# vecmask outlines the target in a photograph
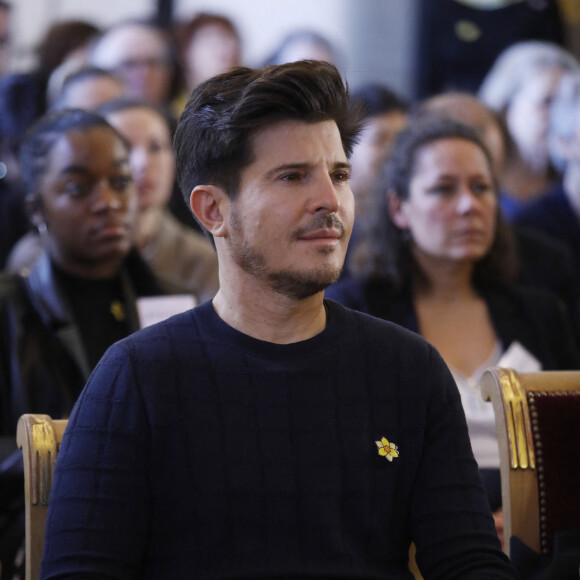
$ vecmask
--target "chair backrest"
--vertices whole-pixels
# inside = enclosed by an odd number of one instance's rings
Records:
[[[580,464],[578,460],[580,448],[580,371],[544,371],[533,373],[518,373],[512,369],[492,368],[485,372],[481,382],[482,397],[493,404],[499,445],[505,545],[509,554],[509,537],[516,536],[536,552],[552,556],[554,533],[578,528],[580,520]]]
[[[40,573],[40,567],[43,549],[47,509],[52,483],[55,461],[68,420],[52,420],[50,416],[37,414],[25,414],[19,419],[17,430],[17,446],[23,450],[25,497],[25,522],[26,580],[38,580]]]

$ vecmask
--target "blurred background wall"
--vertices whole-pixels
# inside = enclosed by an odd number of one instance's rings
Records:
[[[352,86],[368,81],[384,82],[407,97],[413,97],[418,69],[416,62],[421,1],[437,3],[444,0],[94,0],[10,0],[13,8],[12,28],[12,70],[25,70],[33,66],[35,45],[51,22],[71,18],[88,19],[101,26],[107,26],[125,18],[153,16],[159,12],[160,7],[170,8],[175,18],[187,19],[199,10],[222,13],[231,18],[239,28],[244,44],[244,62],[249,66],[259,65],[287,33],[298,28],[308,28],[325,36],[335,45],[342,57],[342,70]],[[567,47],[580,57],[580,0],[518,0],[536,7],[553,1],[558,4],[564,20]],[[497,3],[497,0],[456,0],[464,4]],[[516,3],[516,0],[504,0],[504,4]]]
[[[412,81],[415,0],[173,0],[173,9],[176,18],[187,18],[200,10],[227,14],[236,23],[243,38],[245,62],[250,66],[259,64],[275,47],[285,34],[297,28],[308,28],[320,33],[336,45],[343,62],[343,71],[352,85],[369,80],[386,82],[404,93],[410,92]],[[77,18],[88,19],[104,27],[124,18],[149,16],[156,13],[160,0],[13,0],[13,69],[26,69],[34,64],[34,47],[50,23],[58,19]]]

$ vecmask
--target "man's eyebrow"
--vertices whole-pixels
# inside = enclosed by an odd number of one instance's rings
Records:
[[[352,170],[352,166],[350,162],[346,162],[340,161],[341,162],[336,162],[333,167],[335,169],[345,169],[349,171],[350,171]]]
[[[299,170],[306,170],[312,167],[314,165],[307,162],[297,163],[287,163],[279,165],[273,168],[266,173],[266,178],[274,177],[276,174],[281,173],[288,171]]]

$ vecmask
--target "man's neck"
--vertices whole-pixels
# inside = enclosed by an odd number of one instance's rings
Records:
[[[278,344],[289,344],[309,339],[323,331],[326,325],[326,313],[323,302],[323,292],[301,300],[289,298],[270,289],[264,289],[260,283],[239,284],[234,286],[222,281],[220,289],[213,300],[213,306],[218,315],[230,326],[247,335],[257,339]]]

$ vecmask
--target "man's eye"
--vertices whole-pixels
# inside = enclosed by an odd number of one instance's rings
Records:
[[[130,184],[131,184],[133,180],[131,176],[121,176],[117,177],[111,178],[110,182],[110,186],[114,189],[118,191],[122,191],[128,188]]]
[[[279,178],[283,181],[290,182],[294,182],[299,180],[301,176],[297,173],[287,173],[289,174],[284,174]]]
[[[345,171],[341,171],[333,174],[333,180],[340,183],[348,182],[350,178],[350,174],[349,173]]]

